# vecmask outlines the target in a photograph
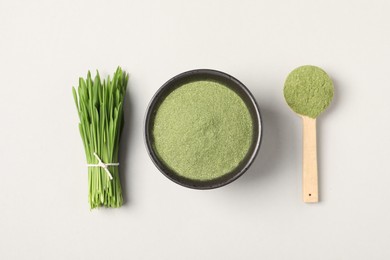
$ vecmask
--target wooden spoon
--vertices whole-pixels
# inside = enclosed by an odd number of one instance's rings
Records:
[[[284,96],[287,103],[293,111],[302,117],[303,121],[303,201],[309,203],[315,203],[319,201],[318,188],[318,179],[316,137],[316,119],[329,105],[333,99],[334,91],[333,82],[323,69],[315,66],[307,65],[294,69],[288,76],[285,82],[284,89]]]

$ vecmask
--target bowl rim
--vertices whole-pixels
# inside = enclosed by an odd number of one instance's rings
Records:
[[[148,104],[144,118],[144,129],[143,133],[145,146],[150,158],[158,170],[166,177],[177,184],[188,188],[200,190],[207,190],[222,187],[234,181],[243,175],[253,163],[259,151],[261,145],[263,133],[263,126],[262,119],[259,107],[254,97],[247,87],[244,84],[234,77],[224,72],[212,69],[195,69],[183,72],[171,78],[160,87],[153,96]],[[258,132],[255,145],[252,152],[248,158],[242,169],[232,176],[232,177],[217,183],[208,186],[205,180],[205,185],[199,185],[199,180],[197,185],[193,184],[189,184],[190,180],[186,183],[182,182],[179,178],[175,178],[162,167],[164,164],[157,156],[154,150],[153,145],[152,137],[150,133],[151,129],[151,120],[156,107],[159,103],[162,94],[176,81],[194,75],[204,75],[219,76],[234,83],[234,85],[239,87],[245,94],[253,105],[258,126]],[[248,102],[243,101],[247,104]]]

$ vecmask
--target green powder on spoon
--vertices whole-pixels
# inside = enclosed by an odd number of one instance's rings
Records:
[[[251,145],[253,130],[253,123],[248,109],[243,100],[232,90],[218,82],[203,80],[185,84],[171,92],[164,100],[158,108],[155,116],[153,128],[154,150],[161,161],[178,175],[189,179],[202,181],[213,180],[230,172],[237,167],[247,154]]]
[[[306,65],[294,69],[288,76],[285,82],[284,93],[285,100],[293,111],[301,115],[315,118],[328,107],[333,98],[334,93],[334,89],[332,81],[325,71],[318,67],[310,65]]]

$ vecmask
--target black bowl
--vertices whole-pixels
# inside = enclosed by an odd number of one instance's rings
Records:
[[[220,187],[230,183],[242,175],[250,166],[253,162],[258,152],[261,143],[262,131],[262,125],[260,111],[254,98],[248,89],[239,81],[233,77],[225,73],[219,71],[207,69],[198,69],[182,73],[168,80],[156,93],[151,100],[147,109],[145,120],[145,127],[144,134],[146,146],[149,154],[153,162],[160,171],[168,178],[176,183],[189,188],[198,189],[211,189]],[[174,90],[184,84],[195,81],[208,79],[216,81],[224,85],[232,90],[240,96],[247,106],[253,121],[253,132],[252,143],[246,156],[242,161],[235,169],[219,178],[205,181],[199,181],[185,178],[180,176],[166,166],[157,156],[153,146],[153,137],[152,133],[155,114],[159,106],[164,99],[168,95]]]

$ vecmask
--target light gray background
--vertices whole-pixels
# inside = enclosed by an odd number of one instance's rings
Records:
[[[10,1],[0,0],[0,71],[1,75],[0,130],[0,259],[319,259],[390,259],[390,213],[389,204],[390,190],[389,154],[390,141],[389,104],[390,42],[390,0],[359,0],[351,1],[329,0],[209,1]],[[143,143],[143,118],[148,103],[155,91],[172,76],[193,68],[211,68],[224,71],[238,78],[251,90],[260,105],[264,124],[263,142],[257,159],[248,172],[234,183],[216,190],[200,191],[183,188],[166,179],[154,166],[148,156]],[[119,64],[131,74],[126,110],[126,125],[121,150],[121,171],[126,202],[123,208],[90,211],[87,199],[87,173],[83,148],[77,127],[78,120],[70,89],[89,70],[99,69],[103,76],[113,72]],[[321,203],[314,205],[303,204],[301,197],[301,120],[290,111],[284,101],[282,90],[285,77],[294,67],[311,63],[324,68],[334,80],[336,90],[334,102],[318,121],[319,166]]]

